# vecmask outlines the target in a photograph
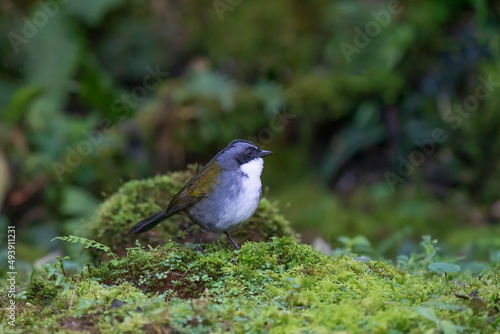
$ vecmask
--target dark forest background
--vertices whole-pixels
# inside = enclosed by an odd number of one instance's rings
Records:
[[[500,261],[500,2],[481,0],[441,1],[426,0],[412,1],[240,1],[80,0],[0,1],[0,57],[0,232],[4,235],[8,225],[16,225],[18,259],[30,263],[61,246],[49,241],[57,235],[85,235],[86,225],[101,202],[125,182],[185,168],[191,162],[205,163],[233,139],[244,138],[276,153],[267,159],[262,179],[265,197],[278,202],[282,212],[307,243],[320,236],[333,247],[351,243],[353,247],[369,244],[381,254],[389,256],[411,251],[425,233],[441,240],[446,248],[474,260]]]

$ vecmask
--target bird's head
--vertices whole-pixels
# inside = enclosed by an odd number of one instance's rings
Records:
[[[234,140],[223,150],[216,156],[217,161],[222,168],[223,169],[234,170],[241,169],[244,174],[257,174],[260,176],[263,166],[263,157],[270,155],[273,152],[260,149],[253,143],[249,141],[238,139],[239,140]]]

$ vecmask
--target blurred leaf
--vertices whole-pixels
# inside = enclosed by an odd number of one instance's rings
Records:
[[[20,119],[26,112],[29,106],[42,92],[42,88],[38,86],[34,86],[26,85],[15,92],[15,93],[5,111],[2,118],[5,122],[9,123],[13,123]]]
[[[71,13],[76,16],[84,20],[88,25],[93,26],[97,25],[108,12],[119,7],[124,4],[124,0],[108,0],[104,1],[100,0],[88,0],[84,1],[73,1],[67,5]]]
[[[178,98],[187,98],[199,96],[214,98],[218,100],[223,110],[228,111],[234,109],[234,102],[233,98],[237,88],[236,82],[218,73],[204,70],[198,70],[190,74],[185,88],[178,92]]]
[[[2,151],[0,151],[0,207],[2,207],[3,201],[6,195],[10,185],[10,182],[11,178],[8,166],[7,160],[4,155]]]
[[[444,334],[454,334],[463,332],[466,328],[465,327],[456,325],[450,321],[446,320],[440,322],[440,327]]]
[[[440,262],[431,263],[428,267],[431,271],[439,274],[448,273],[453,273],[457,272],[461,270],[461,267],[458,265]]]
[[[28,84],[39,87],[43,87],[43,94],[40,99],[46,100],[48,110],[57,111],[61,110],[71,90],[71,79],[76,71],[81,54],[82,45],[82,41],[71,24],[69,24],[67,16],[62,12],[51,18],[49,22],[41,29],[37,33],[36,38],[31,39],[27,45],[26,49],[27,53],[27,59],[23,71],[27,79]]]
[[[382,241],[377,248],[378,253],[381,255],[386,255],[391,248],[395,248],[397,245],[401,244],[410,237],[412,233],[412,229],[408,226],[405,227],[401,229],[402,230],[397,231]]]
[[[355,112],[353,118],[353,125],[360,128],[366,127],[377,123],[378,119],[377,106],[371,103],[362,103]]]
[[[380,123],[378,116],[373,105],[365,103],[357,109],[353,118],[353,125],[346,127],[336,136],[332,140],[323,165],[321,173],[323,177],[330,181],[335,178],[339,170],[348,160],[364,150],[377,144],[384,140],[386,136],[385,129]]]
[[[455,312],[460,311],[462,311],[466,309],[466,307],[452,304],[442,302],[438,301],[432,301],[425,303],[425,304],[433,307],[440,310],[447,310]]]
[[[21,80],[15,80],[2,78],[0,74],[0,120],[6,117],[7,109],[12,101],[16,91],[23,87]]]
[[[66,215],[79,216],[83,218],[88,218],[92,216],[99,205],[99,201],[91,194],[87,191],[81,188],[71,186],[67,186],[63,188],[62,197],[61,212]]]
[[[27,125],[33,132],[33,137],[44,136],[51,123],[60,121],[64,119],[59,109],[59,105],[57,101],[47,96],[41,96],[35,99],[28,109],[25,120]]]
[[[356,235],[352,240],[352,244],[358,246],[368,247],[372,245],[370,243],[368,240],[365,236],[360,235]]]
[[[114,121],[118,119],[121,116],[129,116],[129,113],[123,112],[119,115],[116,111],[113,104],[117,99],[119,91],[110,75],[101,69],[94,55],[90,53],[85,56],[86,61],[83,65],[84,69],[84,73],[81,79],[79,93],[83,101],[91,107],[95,107],[100,112]]]
[[[418,314],[436,323],[440,322],[433,310],[430,308],[422,306],[415,306],[413,310]]]
[[[486,23],[487,22],[488,12],[488,7],[485,0],[476,0],[472,1],[476,14],[477,21],[482,24]]]
[[[265,81],[260,81],[254,88],[257,96],[263,100],[264,100],[265,110],[268,112],[279,110],[284,107],[285,103],[285,99],[282,87],[273,82]]]

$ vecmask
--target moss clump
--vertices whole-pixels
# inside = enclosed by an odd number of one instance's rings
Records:
[[[148,179],[131,181],[126,183],[100,206],[97,217],[90,222],[87,237],[111,247],[111,250],[121,256],[125,254],[125,249],[134,245],[136,239],[151,245],[160,245],[170,240],[177,240],[194,241],[198,239],[196,234],[187,235],[186,231],[191,223],[189,219],[178,215],[174,215],[152,230],[140,235],[132,235],[128,230],[134,225],[141,220],[167,207],[170,200],[195,173],[198,167],[194,166],[185,171],[174,172]],[[255,241],[266,240],[273,236],[290,235],[294,233],[288,221],[280,214],[276,204],[271,203],[263,197],[253,217],[238,230],[234,232],[234,237],[241,241],[248,240]],[[205,237],[206,241],[217,240],[219,235]],[[92,250],[93,255],[96,259],[101,256],[102,252]]]
[[[46,280],[40,277],[36,277],[30,284],[26,292],[26,298],[35,304],[40,305],[47,305],[51,303],[53,299],[58,295],[58,289],[52,284],[48,284]]]
[[[21,309],[15,326],[32,332],[37,330],[123,333],[171,331],[181,333],[233,332],[238,333],[289,333],[296,332],[319,333],[342,332],[397,333],[406,332],[419,333],[440,332],[445,333],[468,332],[494,333],[499,331],[500,269],[499,265],[478,278],[466,272],[456,279],[435,274],[428,270],[426,259],[397,267],[382,261],[358,261],[352,256],[326,256],[288,237],[274,238],[269,242],[246,242],[240,251],[235,252],[220,245],[207,245],[206,254],[200,254],[194,244],[180,244],[172,242],[154,248],[137,246],[129,249],[126,256],[101,263],[99,267],[68,277],[67,288],[56,282],[55,275],[45,277],[44,289],[57,290],[57,296],[47,305],[39,305],[37,300],[28,298],[19,302]]]
[[[165,295],[167,299],[175,297],[186,299],[198,298],[204,293],[206,280],[218,277],[221,269],[231,258],[232,254],[219,248],[209,245],[206,248],[210,255],[202,256],[192,243],[180,248],[177,243],[170,242],[147,251],[140,247],[129,248],[127,257],[117,258],[104,263],[100,267],[91,269],[89,276],[108,286],[126,283],[132,283],[144,293],[152,292]]]

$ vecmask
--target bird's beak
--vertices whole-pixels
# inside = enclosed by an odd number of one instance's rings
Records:
[[[264,157],[269,155],[273,153],[271,151],[261,150],[260,151],[258,154],[259,157]]]

